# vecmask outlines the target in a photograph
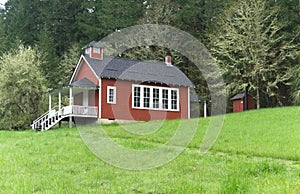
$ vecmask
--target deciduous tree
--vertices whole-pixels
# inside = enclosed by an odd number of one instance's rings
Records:
[[[292,82],[292,92],[293,90],[291,97],[292,97],[295,104],[300,104],[300,65],[298,65],[297,68],[294,68],[295,72],[294,70],[294,78]]]
[[[240,92],[248,84],[250,84],[250,90],[256,94],[257,108],[261,107],[261,95],[264,94],[269,98],[274,97],[278,99],[280,84],[286,84],[293,75],[287,73],[291,65],[288,61],[289,58],[295,56],[295,52],[296,46],[293,42],[293,40],[287,41],[281,31],[284,27],[284,23],[278,19],[279,7],[268,10],[265,0],[256,0],[252,1],[240,1],[236,3],[227,10],[218,18],[217,25],[218,31],[211,36],[211,40],[212,52],[223,69],[225,81],[227,82],[229,94]],[[280,100],[276,102],[279,104]]]
[[[11,129],[18,130],[28,128],[33,119],[39,117],[43,95],[46,89],[43,76],[39,68],[41,61],[40,62],[38,52],[31,48],[26,48],[21,45],[15,50],[5,54],[0,59],[0,108],[0,129]]]

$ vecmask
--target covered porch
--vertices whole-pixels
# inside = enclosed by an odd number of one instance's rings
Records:
[[[34,130],[47,130],[64,120],[68,119],[70,128],[72,127],[73,119],[77,117],[88,118],[98,118],[99,113],[98,108],[99,87],[92,82],[86,78],[84,78],[69,85],[49,92],[49,106],[48,111],[35,120],[31,125]]]

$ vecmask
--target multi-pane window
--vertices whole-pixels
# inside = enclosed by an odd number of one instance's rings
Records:
[[[93,51],[94,53],[99,54],[100,54],[100,48],[95,48],[94,46]]]
[[[175,111],[178,107],[177,108],[178,101],[178,97],[177,90],[171,90],[171,109],[175,109]]]
[[[133,96],[133,101],[134,107],[140,107],[141,103],[140,104],[141,98],[141,88],[139,87],[134,87],[134,93],[133,91],[134,95],[133,93],[134,98]]]
[[[132,88],[133,96],[132,100],[133,108],[149,109],[162,110],[167,110],[178,111],[179,105],[179,90],[176,88],[157,87],[155,86],[135,85],[134,84]]]
[[[160,100],[159,89],[157,88],[153,88],[153,99],[152,97],[153,101],[153,108],[158,109],[159,107],[159,98]]]
[[[150,89],[151,88],[145,87],[143,89],[143,101],[144,99],[143,103],[145,108],[150,108]]]
[[[112,86],[108,86],[107,89],[107,103],[114,104],[116,104],[116,87]]]
[[[169,90],[165,89],[162,89],[162,105],[163,109],[168,109],[168,100],[169,102],[168,98],[168,94]]]

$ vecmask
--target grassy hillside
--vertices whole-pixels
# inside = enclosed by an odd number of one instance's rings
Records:
[[[65,128],[52,130],[45,132],[35,132],[31,130],[20,132],[0,131],[0,193],[296,193],[300,191],[300,126],[299,121],[300,107],[290,107],[288,108],[265,109],[258,111],[251,111],[244,113],[230,114],[226,115],[223,128],[216,143],[208,154],[202,156],[198,153],[205,131],[210,119],[201,119],[197,133],[187,149],[175,160],[159,168],[142,171],[130,171],[121,169],[108,165],[93,155],[82,141],[77,130]],[[126,147],[137,149],[149,149],[166,142],[174,133],[179,121],[168,121],[154,134],[145,136],[135,135],[124,130],[121,125],[105,125],[105,130],[115,142]],[[125,128],[135,129],[144,128],[144,123],[127,124]],[[158,122],[150,122],[148,126],[156,126]],[[189,127],[189,121],[184,121],[185,126]]]

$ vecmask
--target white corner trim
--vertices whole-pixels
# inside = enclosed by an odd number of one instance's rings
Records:
[[[102,113],[101,109],[102,105],[102,81],[100,77],[99,79],[99,92],[98,90],[99,94],[99,98],[98,96],[99,100],[98,106],[99,116],[97,117],[101,118],[103,116],[101,115]]]
[[[188,86],[188,119],[190,119],[190,107],[191,109],[190,104],[190,89]]]
[[[84,55],[81,55],[75,69],[69,82],[70,85],[72,83],[74,79],[77,74],[77,70],[78,70],[82,60],[83,56]]]

